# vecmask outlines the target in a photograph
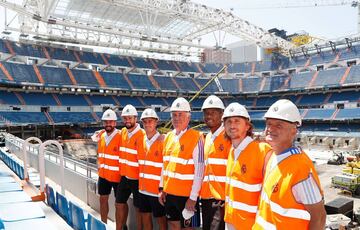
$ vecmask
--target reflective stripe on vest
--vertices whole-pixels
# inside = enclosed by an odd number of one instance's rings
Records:
[[[265,176],[256,223],[253,229],[269,229],[273,226],[277,229],[286,229],[290,226],[295,229],[306,229],[308,228],[311,217],[304,205],[297,202],[292,193],[292,187],[307,178],[311,172],[311,174],[320,188],[320,183],[313,164],[306,154],[297,148],[290,148],[285,152],[278,155],[273,154],[266,168]],[[302,170],[298,170],[300,166]]]
[[[99,168],[109,169],[107,170],[115,171],[119,171],[119,167],[106,165],[107,164],[101,164],[100,163]]]
[[[133,132],[130,138],[128,131],[125,126],[121,131],[121,146],[119,147],[120,155],[119,162],[121,166],[121,175],[133,179],[137,180],[139,177],[139,173],[138,152],[138,148],[142,148],[144,136],[144,131],[140,128],[138,123],[137,126],[132,132]]]
[[[307,211],[302,209],[284,208],[280,205],[274,202],[270,201],[270,200],[267,195],[266,192],[262,192],[261,197],[262,200],[266,203],[270,205],[272,211],[282,216],[307,220],[310,220],[310,215]]]
[[[227,172],[226,185],[225,216],[224,218],[227,223],[234,225],[236,229],[251,229],[255,222],[256,213],[260,197],[263,179],[263,170],[266,154],[270,151],[270,146],[265,143],[254,141],[249,137],[241,142],[237,149],[233,149],[229,154]],[[235,159],[234,151],[241,151],[237,159]]]
[[[201,133],[193,129],[189,129],[184,132],[180,138],[176,136],[174,131],[168,133],[165,138],[163,152],[164,150],[163,162],[164,160],[163,181],[163,187],[165,192],[172,195],[180,196],[189,197],[191,191],[194,178],[194,170],[195,170],[193,158],[193,154],[194,150],[198,143],[201,137]]]
[[[163,164],[164,163],[157,162],[146,160],[139,160],[139,165],[150,166],[156,167],[158,168],[162,168]]]
[[[223,126],[222,126],[213,133],[208,133],[205,140],[204,147],[205,164],[204,177],[200,192],[201,199],[210,199],[225,200],[225,191],[226,173],[226,169],[228,160],[228,156],[231,148],[231,142],[223,135],[225,134]]]
[[[169,156],[164,156],[163,159],[164,163],[165,161],[170,162],[181,164],[184,165],[193,165],[194,163],[193,159],[184,159],[179,157]]]
[[[119,156],[115,155],[108,154],[104,153],[99,153],[98,156],[100,158],[102,158],[114,160],[119,160]]]
[[[142,148],[139,148],[138,152],[139,166],[139,190],[146,194],[150,194],[152,196],[156,196],[158,195],[160,179],[161,179],[161,172],[163,165],[163,142],[164,136],[157,133],[152,137],[150,141],[145,136],[143,143]]]
[[[262,187],[262,184],[250,184],[233,179],[232,179],[229,177],[227,177],[226,180],[227,184],[233,187],[248,191],[249,192],[260,192]]]
[[[238,210],[242,210],[247,212],[256,214],[257,209],[257,205],[249,205],[245,203],[232,200],[227,196],[225,200],[229,206]]]
[[[111,134],[109,138],[108,143],[106,143],[106,132],[104,132],[100,135],[100,139],[98,143],[98,149],[97,147],[98,157],[98,176],[105,179],[109,181],[118,183],[120,180],[121,174],[120,176],[119,157],[119,145],[121,141],[121,136],[118,130],[114,130],[114,133]]]

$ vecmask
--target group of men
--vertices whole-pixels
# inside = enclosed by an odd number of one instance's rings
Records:
[[[210,130],[205,138],[202,133],[189,127],[191,116],[191,106],[185,98],[177,98],[170,107],[172,125],[174,129],[165,135],[159,133],[156,129],[159,119],[155,111],[151,109],[144,110],[140,118],[143,130],[137,120],[138,114],[133,105],[126,105],[120,114],[125,127],[120,130],[116,129],[117,114],[110,109],[105,111],[102,117],[105,129],[95,133],[93,139],[98,142],[98,165],[99,171],[98,192],[100,196],[100,211],[102,221],[106,223],[109,209],[108,202],[112,187],[116,197],[116,229],[125,229],[128,213],[127,201],[131,193],[136,211],[137,229],[152,229],[152,215],[156,218],[160,229],[184,229],[200,226],[200,211],[203,229],[287,229],[291,227],[295,229],[324,229],[326,215],[323,202],[323,195],[318,176],[311,161],[301,148],[294,146],[297,129],[301,124],[301,116],[297,107],[291,101],[282,99],[274,103],[264,115],[266,125],[265,132],[265,142],[253,139],[253,126],[248,112],[244,106],[238,103],[232,103],[225,107],[221,99],[212,94],[204,102],[202,108],[205,123]]]

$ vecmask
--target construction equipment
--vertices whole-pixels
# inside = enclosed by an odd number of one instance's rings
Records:
[[[344,174],[335,175],[335,176],[331,178],[331,186],[342,190],[350,192],[353,195],[360,196],[360,175],[356,175],[348,173],[342,173]]]

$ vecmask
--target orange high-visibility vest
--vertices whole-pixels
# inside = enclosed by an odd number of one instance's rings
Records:
[[[225,214],[224,221],[232,225],[237,229],[251,229],[255,221],[256,214],[263,180],[263,169],[266,155],[270,150],[270,145],[256,141],[251,141],[239,155],[238,159],[234,159],[234,149],[232,148],[228,159],[226,188],[225,192],[226,196],[225,201]]]
[[[163,188],[164,192],[174,195],[188,197],[190,196],[192,186],[194,178],[194,170],[195,172],[193,157],[193,152],[198,143],[198,142],[201,137],[201,133],[198,131],[192,129],[188,129],[181,137],[178,141],[174,132],[170,132],[166,135],[164,143],[164,155],[163,159],[164,163],[163,180]]]
[[[159,186],[161,174],[163,163],[163,149],[164,135],[159,135],[155,141],[151,144],[150,149],[147,148],[146,143],[146,138],[144,138],[143,145],[139,150],[138,154],[139,164],[139,190],[152,195],[157,196],[159,191]]]
[[[106,132],[101,133],[100,135],[100,139],[98,143],[97,154],[98,152],[98,176],[103,178],[111,182],[116,182],[117,184],[120,180],[121,174],[120,176],[119,157],[119,149],[121,138],[121,136],[118,130],[114,130],[115,134],[108,145],[106,145],[105,138]]]
[[[231,142],[225,138],[223,127],[222,130],[216,138],[212,142],[212,133],[208,133],[206,137],[204,146],[205,164],[205,168],[204,177],[200,193],[201,199],[209,199],[213,198],[219,200],[225,200],[225,193],[226,171],[228,157],[231,147]]]
[[[320,190],[322,192],[319,179],[313,164],[307,155],[298,148],[290,148],[287,152],[283,153],[286,158],[278,164],[273,164],[270,162],[277,156],[273,154],[266,168],[263,187],[260,200],[258,214],[256,218],[256,222],[253,229],[297,229],[308,229],[310,219],[310,215],[306,210],[304,205],[296,201],[292,192],[292,187],[302,181],[307,179],[311,173]]]
[[[128,138],[128,131],[126,127],[122,128],[121,133],[121,140],[122,138],[120,149],[120,159],[119,159],[121,170],[121,175],[124,176],[129,177],[127,178],[138,180],[139,176],[138,152],[138,150],[142,145],[143,139],[145,134],[143,130],[144,129],[138,128],[139,124],[137,124],[138,126],[136,129],[139,129],[130,137],[132,138]]]

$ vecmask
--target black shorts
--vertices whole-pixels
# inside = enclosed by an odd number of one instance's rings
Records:
[[[116,196],[117,188],[119,183],[113,182],[111,182],[101,177],[99,177],[98,180],[98,194],[101,195],[108,195],[111,193],[112,187],[114,190],[114,194],[116,198]]]
[[[158,197],[156,197],[144,194],[140,192],[139,193],[139,200],[140,204],[139,208],[140,212],[145,213],[150,213],[152,212],[154,217],[161,217],[165,216],[165,208],[159,202]]]
[[[119,184],[118,187],[116,195],[116,203],[127,203],[128,200],[130,196],[130,194],[133,194],[133,203],[135,207],[139,208],[139,195],[138,184],[138,180],[136,180],[128,179],[127,177],[123,176],[122,176]]]
[[[198,203],[197,201],[195,206],[197,211],[196,211],[194,216],[187,220],[184,219],[182,215],[182,211],[184,210],[186,202],[188,199],[188,197],[176,196],[168,194],[167,194],[166,198],[165,207],[166,216],[169,221],[180,221],[181,225],[182,228],[193,227],[200,227],[200,218],[199,201]]]
[[[215,199],[202,199],[201,202],[201,209],[203,226],[203,230],[225,230],[224,214],[225,212],[224,201],[220,201]]]

